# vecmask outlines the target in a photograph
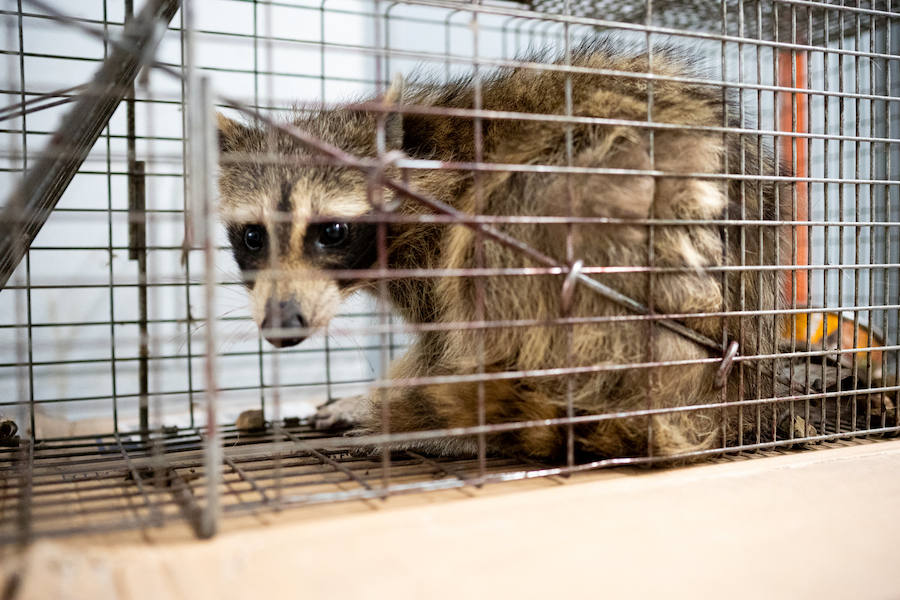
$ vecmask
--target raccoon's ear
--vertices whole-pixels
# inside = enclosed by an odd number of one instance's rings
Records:
[[[218,137],[219,152],[235,151],[239,145],[239,140],[246,138],[251,129],[246,126],[217,112],[216,114]]]
[[[403,114],[391,112],[387,114],[385,125],[386,146],[388,150],[398,150],[403,148]],[[405,89],[405,82],[401,75],[397,73],[392,81],[382,100],[384,104],[390,105],[402,103]]]

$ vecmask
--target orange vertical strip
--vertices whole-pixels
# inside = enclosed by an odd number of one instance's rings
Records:
[[[778,92],[779,112],[779,130],[785,132],[804,133],[808,131],[808,95],[804,93],[786,92]],[[791,50],[779,50],[777,55],[778,65],[778,86],[807,89],[808,85],[807,55],[801,52],[793,54]],[[807,138],[784,136],[779,138],[779,154],[783,163],[793,166],[793,174],[797,177],[807,177]],[[783,264],[804,266],[808,264],[808,226],[797,226],[795,256],[789,250],[783,253]],[[785,276],[785,289],[788,299],[792,298],[795,290],[798,305],[806,305],[808,301],[807,292],[808,270],[796,270],[796,290],[793,289],[793,276]],[[808,184],[804,182],[795,182],[796,210],[793,220],[802,221],[808,220]],[[781,198],[781,202],[791,202],[791,198]]]

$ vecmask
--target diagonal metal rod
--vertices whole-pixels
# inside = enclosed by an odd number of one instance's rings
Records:
[[[367,490],[372,490],[371,486],[364,480],[358,476],[351,470],[344,465],[336,461],[330,457],[318,451],[309,444],[305,443],[288,430],[284,430],[283,433],[289,439],[298,447],[303,450],[310,453],[322,462],[327,464],[336,470],[347,476],[349,480],[354,481]]]
[[[5,120],[12,117],[21,115],[22,111],[29,110],[35,104],[42,102],[51,102],[58,99],[73,100],[77,99],[77,96],[68,96],[67,94],[79,93],[85,90],[88,86],[84,84],[73,86],[37,95],[33,98],[5,106],[0,109],[0,120]]]
[[[371,172],[375,180],[382,185],[416,201],[438,213],[458,219],[461,223],[494,241],[517,251],[539,264],[550,267],[562,267],[568,274],[569,268],[558,264],[553,258],[487,224],[468,222],[467,215],[453,207],[416,191],[405,183],[393,180],[384,173],[386,165],[376,164],[373,168],[373,161],[359,158],[310,134],[296,126],[286,123],[280,123],[245,106],[238,100],[223,96],[222,100],[229,106],[256,119],[266,125],[293,137],[308,147],[346,165]],[[650,309],[635,300],[583,273],[579,273],[574,279],[607,299],[640,315],[651,315]],[[661,325],[717,353],[723,352],[723,345],[677,321],[667,319],[658,321]]]
[[[114,435],[115,442],[128,470],[144,501],[145,505],[152,516],[152,523],[161,526],[163,522],[163,516],[158,506],[152,503],[148,494],[143,484],[142,479],[135,467],[127,451],[122,443],[120,435],[116,432]]]
[[[152,56],[168,24],[180,6],[180,0],[148,0],[140,14],[126,26],[122,39],[129,41],[126,47],[120,44],[113,46],[113,50],[95,75],[87,91],[68,113],[39,160],[26,174],[20,186],[11,194],[0,217],[0,289],[4,286],[48,218],[68,185],[94,145],[148,56]]]
[[[267,493],[257,484],[255,480],[246,473],[233,459],[226,455],[224,457],[225,463],[245,482],[249,484],[253,490],[259,494],[262,499],[263,503],[268,504],[270,499]]]

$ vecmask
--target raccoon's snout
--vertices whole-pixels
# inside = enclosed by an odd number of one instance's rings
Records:
[[[302,335],[297,330],[307,328],[307,322],[302,313],[300,307],[294,300],[280,301],[270,297],[266,305],[265,315],[261,325],[261,329],[264,336],[273,346],[280,348],[294,346],[306,339],[306,335]]]

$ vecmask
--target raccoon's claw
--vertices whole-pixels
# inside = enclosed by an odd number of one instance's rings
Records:
[[[362,446],[354,446],[348,449],[348,453],[352,456],[363,458],[370,458],[381,453],[381,448],[377,446],[367,445]],[[367,427],[357,426],[343,432],[342,435],[345,438],[357,437],[370,435],[379,433]]]
[[[370,429],[366,427],[357,426],[343,432],[343,437],[358,437],[376,434],[377,432]]]
[[[320,405],[314,418],[314,425],[316,430],[324,430],[337,431],[351,429],[360,427],[368,413],[368,403],[366,397],[362,396],[345,397]]]

